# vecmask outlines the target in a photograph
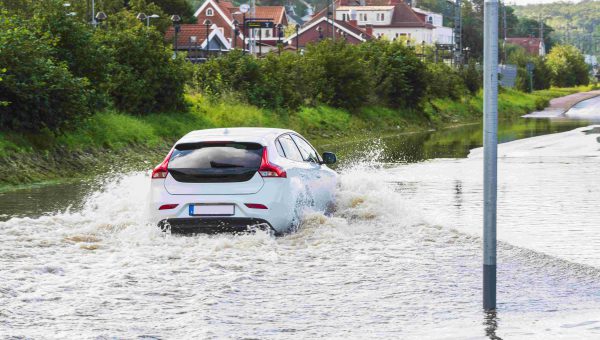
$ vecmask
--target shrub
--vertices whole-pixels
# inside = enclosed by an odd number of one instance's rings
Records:
[[[589,78],[588,69],[583,56],[578,49],[573,46],[567,45],[555,45],[547,56],[547,64],[552,77],[552,85],[560,87],[569,87],[589,84]]]
[[[366,64],[361,57],[356,46],[348,44],[343,40],[334,41],[324,40],[316,44],[309,44],[306,49],[303,62],[307,65],[308,72],[305,77],[307,84],[311,90],[310,95],[314,101],[336,107],[355,109],[364,105],[368,100],[372,91],[371,78],[366,68]]]
[[[465,94],[467,90],[460,72],[453,68],[443,63],[427,63],[428,81],[428,95],[432,98],[440,98],[459,99]]]
[[[482,88],[483,76],[481,70],[478,66],[474,60],[470,60],[466,68],[461,69],[461,76],[463,80],[464,84],[466,88],[471,94],[475,94]]]
[[[427,72],[425,66],[416,55],[413,50],[404,45],[402,42],[391,42],[379,40],[372,40],[359,46],[363,58],[369,67],[369,75],[372,80],[372,86],[374,86],[374,92],[378,101],[392,107],[404,107],[418,105],[426,92],[427,86]],[[363,86],[363,91],[366,91],[371,84],[366,80]]]
[[[107,29],[97,29],[95,36],[97,43],[105,47],[111,59],[109,64],[105,66],[111,76],[107,83],[103,85],[113,101],[115,107],[123,111],[136,114],[144,114],[154,111],[160,111],[171,110],[183,107],[184,103],[183,95],[185,86],[191,70],[181,54],[178,58],[172,58],[172,52],[170,48],[164,45],[162,34],[152,27],[146,27],[137,20],[130,12],[124,11],[110,17]]]
[[[73,120],[84,116],[90,113],[89,102],[91,91],[87,79],[75,77],[69,72],[67,64],[56,59],[53,54],[53,46],[56,42],[48,33],[34,30],[23,22],[5,12],[0,11],[0,65],[6,71],[0,84],[0,92],[3,96],[2,100],[9,105],[0,105],[0,128],[5,129],[36,131],[46,128],[56,130]]]

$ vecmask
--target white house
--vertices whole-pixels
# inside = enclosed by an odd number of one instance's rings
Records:
[[[445,27],[443,24],[443,15],[441,14],[418,8],[413,7],[412,9],[428,23],[434,25],[433,32],[433,42],[439,44],[453,44],[454,36],[453,29],[449,27]]]
[[[432,44],[436,42],[435,35],[435,26],[431,23],[426,22],[425,18],[414,10],[402,0],[340,0],[336,2],[335,15],[336,20],[347,21],[356,20],[359,26],[364,28],[371,32],[374,37],[393,40],[400,38],[409,39],[416,43],[421,43]],[[323,10],[320,15],[324,15]]]

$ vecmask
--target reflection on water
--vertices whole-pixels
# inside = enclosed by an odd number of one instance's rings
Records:
[[[496,333],[498,326],[499,321],[498,320],[496,311],[487,311],[485,312],[484,313],[484,319],[485,331],[486,337],[490,339],[491,340],[502,340]]]
[[[482,124],[471,124],[442,130],[391,136],[382,138],[380,161],[390,163],[412,163],[437,158],[463,158],[467,156],[471,149],[482,146]],[[500,122],[498,136],[499,144],[519,139],[571,130],[578,127],[586,126],[590,123],[582,121],[576,121],[541,119],[527,119],[520,118],[512,120]],[[326,145],[320,148],[338,152],[342,161],[355,158],[357,154],[362,154],[367,149],[372,148],[372,141],[362,141],[364,142]]]

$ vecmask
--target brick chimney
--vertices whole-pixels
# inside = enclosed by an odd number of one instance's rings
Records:
[[[366,33],[372,36],[373,34],[373,26],[371,24],[367,24],[365,27],[365,29]]]
[[[358,23],[357,20],[353,19],[355,20],[349,20],[347,21],[351,26],[358,27]]]

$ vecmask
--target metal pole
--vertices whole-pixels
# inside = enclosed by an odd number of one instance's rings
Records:
[[[259,56],[262,56],[262,28],[260,28],[259,31]]]
[[[335,0],[331,0],[331,38],[334,43],[335,41]]]
[[[503,59],[502,65],[507,63],[507,53],[506,49],[507,33],[507,18],[506,7],[506,3],[502,3],[503,11]]]
[[[250,53],[252,54],[256,54],[256,31],[253,27],[251,30],[251,46]],[[252,19],[256,18],[256,0],[252,0],[251,3],[251,11],[250,11]]]
[[[208,61],[209,49],[209,26],[207,23],[206,28],[206,36],[207,34],[206,41],[206,46],[205,51],[206,55],[205,56],[205,60]]]
[[[243,13],[243,51],[242,51],[244,55],[246,53],[247,45],[247,41],[249,42],[247,33],[246,22],[246,15],[247,14]]]
[[[485,0],[484,7],[484,114],[483,136],[484,140],[484,208],[483,253],[483,309],[493,311],[496,307],[496,224],[497,202],[497,157],[498,91],[498,0]]]
[[[462,7],[462,0],[455,0],[455,13],[454,42],[455,45],[454,50],[453,61],[455,66],[461,65],[462,59],[462,15],[461,11]]]
[[[299,24],[296,24],[295,29],[296,27],[296,53],[299,53],[299,26],[300,28]]]
[[[95,16],[95,0],[92,0],[92,24],[94,28],[95,26],[96,28],[97,24]]]

